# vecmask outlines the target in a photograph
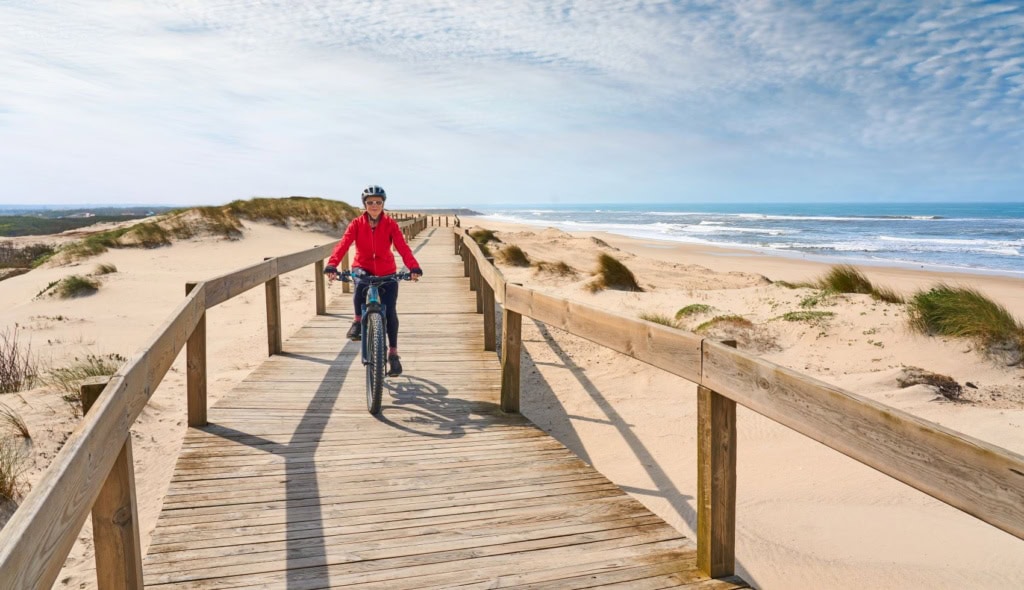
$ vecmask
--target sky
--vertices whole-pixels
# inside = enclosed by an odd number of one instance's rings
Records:
[[[504,207],[511,204],[769,202],[1024,201],[1024,1],[694,0],[488,0],[142,1],[0,0],[0,203],[213,205],[256,196],[319,196],[356,203],[363,185],[383,185],[393,207]]]

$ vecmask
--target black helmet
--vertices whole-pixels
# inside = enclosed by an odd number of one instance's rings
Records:
[[[375,197],[379,196],[384,201],[386,201],[386,195],[385,191],[382,187],[375,185],[370,185],[365,188],[362,192],[361,198],[364,204],[368,197]]]

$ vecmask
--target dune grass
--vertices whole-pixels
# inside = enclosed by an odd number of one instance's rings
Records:
[[[89,295],[96,292],[99,289],[100,283],[93,279],[79,275],[71,275],[60,280],[55,286],[56,294],[62,298],[71,298]]]
[[[673,328],[679,328],[678,322],[674,319],[666,315],[657,313],[647,312],[643,312],[639,314],[640,319],[667,326]]]
[[[547,273],[563,277],[573,277],[578,275],[577,271],[571,266],[563,261],[553,262],[538,261],[533,264],[537,272]]]
[[[901,304],[905,302],[903,297],[893,290],[889,288],[874,286],[868,278],[860,271],[851,265],[838,265],[832,267],[828,273],[817,281],[816,285],[823,290],[838,293],[844,293],[867,294],[878,300]]]
[[[32,439],[27,425],[17,412],[4,404],[0,403],[0,425],[5,425],[17,435],[25,439]]]
[[[530,266],[530,261],[526,253],[517,245],[509,245],[499,250],[498,255],[502,261],[511,266],[526,267]]]
[[[1015,351],[1018,355],[1024,351],[1024,325],[1003,306],[993,301],[975,289],[968,287],[958,287],[940,283],[925,291],[918,291],[908,304],[908,318],[911,328],[923,334],[968,338],[991,352],[997,349]]]
[[[501,243],[501,240],[496,236],[494,231],[483,228],[479,228],[469,232],[470,237],[472,237],[477,244],[482,246],[490,242],[494,242]]]
[[[680,320],[687,317],[704,313],[708,313],[714,309],[712,306],[705,304],[691,304],[677,310],[675,314],[675,319]]]
[[[643,292],[634,275],[623,263],[607,253],[602,253],[598,255],[597,268],[594,273],[597,277],[587,287],[592,292],[608,289],[637,292]]]
[[[115,354],[100,355],[88,354],[83,358],[76,357],[68,366],[50,370],[42,380],[44,384],[62,392],[63,399],[74,409],[77,414],[81,414],[82,406],[80,387],[82,382],[89,377],[111,376],[128,360],[123,355]]]
[[[97,265],[92,274],[95,276],[99,276],[108,274],[112,274],[118,272],[116,265],[107,263]]]
[[[694,331],[698,333],[706,331],[712,328],[724,325],[737,327],[746,329],[753,328],[754,324],[749,320],[739,315],[732,314],[717,316],[697,326]]]
[[[31,344],[19,342],[19,327],[16,323],[14,328],[0,332],[0,393],[11,393],[30,388],[35,380],[37,373],[37,369],[31,354]]]
[[[358,217],[362,211],[344,202],[314,197],[293,196],[284,198],[274,198],[258,197],[247,200],[237,200],[230,203],[224,208],[225,213],[237,218],[268,221],[280,225],[288,225],[292,220],[308,223],[326,223],[336,228],[347,225],[348,221]],[[210,211],[200,211],[204,216],[213,213]]]
[[[797,322],[804,322],[817,323],[835,316],[835,312],[823,311],[795,311],[784,313],[781,317],[784,321]]]
[[[21,487],[20,477],[24,471],[26,458],[21,443],[15,439],[8,437],[0,438],[0,501],[15,501],[20,497]]]

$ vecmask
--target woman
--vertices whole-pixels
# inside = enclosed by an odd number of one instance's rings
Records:
[[[391,247],[395,247],[411,274],[411,279],[415,281],[422,275],[422,271],[405,239],[397,222],[384,212],[385,192],[380,186],[372,185],[364,189],[361,196],[365,211],[362,215],[350,222],[342,238],[328,260],[324,273],[332,281],[338,277],[337,265],[354,242],[356,249],[353,270],[360,269],[371,276],[382,276],[396,273],[397,269]],[[402,373],[397,341],[399,324],[397,313],[398,282],[391,282],[379,287],[381,302],[386,310],[387,334],[389,344],[388,361],[388,375],[394,377]],[[346,336],[356,342],[361,339],[361,313],[368,286],[357,282],[353,300],[355,308],[355,319]]]

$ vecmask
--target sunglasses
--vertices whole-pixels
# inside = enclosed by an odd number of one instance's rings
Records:
[[[383,205],[384,201],[380,200],[368,200],[363,203],[368,206],[379,206]]]

